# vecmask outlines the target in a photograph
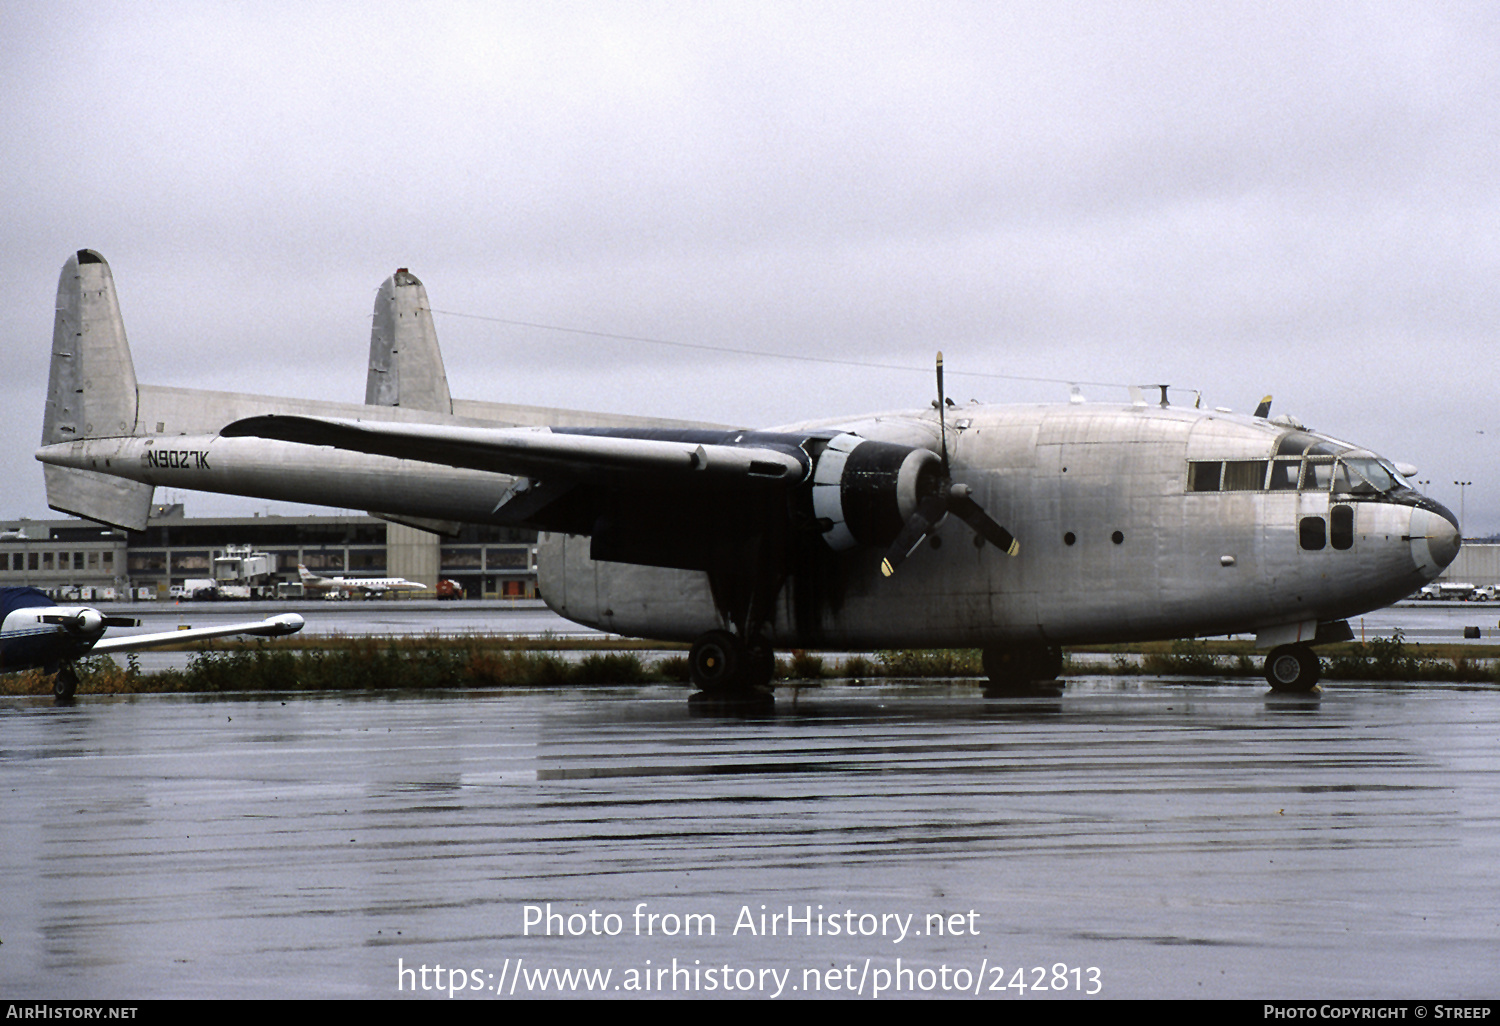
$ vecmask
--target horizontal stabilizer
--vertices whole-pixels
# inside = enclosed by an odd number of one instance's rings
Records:
[[[49,507],[59,512],[81,517],[126,530],[140,531],[145,530],[154,495],[154,485],[77,469],[47,464],[43,469]]]

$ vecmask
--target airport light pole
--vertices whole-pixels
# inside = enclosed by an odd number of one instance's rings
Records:
[[[1460,535],[1462,532],[1462,526],[1466,521],[1465,504],[1466,488],[1472,484],[1472,481],[1454,481],[1453,484],[1460,487]]]

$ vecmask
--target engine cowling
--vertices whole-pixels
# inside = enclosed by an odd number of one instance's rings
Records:
[[[942,459],[928,449],[872,440],[845,433],[833,437],[817,458],[812,479],[812,506],[826,544],[835,551],[844,551],[859,545],[881,548],[891,544],[923,499],[939,487],[944,477]]]

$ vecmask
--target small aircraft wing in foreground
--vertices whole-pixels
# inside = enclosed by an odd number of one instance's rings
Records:
[[[131,652],[233,635],[274,637],[295,633],[305,625],[302,616],[288,612],[261,620],[217,626],[104,638],[107,628],[140,626],[138,619],[107,615],[90,606],[60,606],[38,589],[26,587],[0,588],[0,673],[39,668],[58,674],[53,689],[57,698],[71,698],[76,691],[77,676],[71,664],[87,655]]]

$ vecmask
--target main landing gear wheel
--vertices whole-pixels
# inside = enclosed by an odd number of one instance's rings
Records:
[[[71,665],[66,665],[60,668],[54,679],[53,690],[55,698],[62,701],[70,700],[75,696],[78,682],[76,672]]]
[[[701,692],[690,697],[690,704],[699,707],[727,705],[738,711],[743,707],[768,708],[774,701],[769,687],[775,668],[774,652],[768,644],[758,641],[747,644],[729,631],[714,630],[701,635],[694,643],[689,654],[690,681]]]
[[[715,630],[704,634],[693,643],[689,656],[690,679],[693,685],[705,692],[716,694],[732,691],[742,686],[742,667],[746,660],[746,654],[739,640],[727,631]]]
[[[1280,646],[1271,652],[1265,661],[1265,676],[1273,691],[1292,693],[1309,693],[1316,688],[1320,674],[1320,662],[1315,653],[1306,645],[1296,644]]]

